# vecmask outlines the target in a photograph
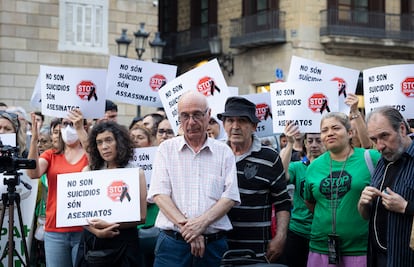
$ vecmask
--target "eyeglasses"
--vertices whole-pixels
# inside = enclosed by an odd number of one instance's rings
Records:
[[[199,111],[195,112],[192,114],[190,114],[183,112],[179,114],[179,121],[182,122],[188,121],[191,118],[193,118],[194,121],[200,121],[205,115],[209,109],[208,108],[203,112]]]
[[[174,135],[174,133],[172,129],[158,129],[157,132],[159,135],[167,134],[168,135]]]
[[[65,129],[65,127],[69,126],[73,127],[73,122],[65,121],[61,123],[63,124],[62,125]]]

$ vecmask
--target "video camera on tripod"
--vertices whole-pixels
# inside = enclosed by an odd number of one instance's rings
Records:
[[[34,169],[36,168],[36,164],[35,160],[31,160],[24,158],[20,158],[17,156],[19,151],[18,147],[15,147],[7,145],[3,145],[1,141],[0,142],[0,172],[3,173],[5,172],[8,173],[14,172],[20,169]]]
[[[3,225],[6,210],[7,208],[9,216],[8,233],[8,241],[0,259],[0,263],[8,255],[8,266],[13,267],[13,255],[17,255],[23,266],[28,266],[29,262],[29,258],[27,246],[23,229],[23,225],[22,214],[20,204],[20,195],[16,191],[16,186],[22,184],[29,190],[32,188],[31,185],[21,180],[19,175],[23,174],[17,171],[21,169],[36,169],[36,161],[18,157],[19,153],[19,148],[8,145],[4,145],[0,140],[0,173],[4,175],[3,184],[7,186],[7,192],[1,194],[0,217],[0,230]],[[25,261],[23,261],[22,257],[15,248],[15,243],[13,239],[14,215],[14,208],[16,207],[20,229],[22,236],[22,241],[24,249]]]

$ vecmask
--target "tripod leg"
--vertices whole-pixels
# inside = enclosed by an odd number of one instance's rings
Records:
[[[5,211],[8,204],[6,201],[7,201],[7,197],[4,196],[4,193],[2,196],[2,200],[3,206],[1,210],[0,217],[0,231],[3,225],[5,215]],[[4,249],[0,259],[0,262],[6,257],[8,249],[8,242],[7,242]]]
[[[20,197],[21,196],[17,195],[16,202],[16,204],[18,215],[20,229],[22,236],[23,247],[25,256],[25,260],[26,265],[24,266],[28,266],[29,262],[30,262],[28,249],[26,240],[26,236],[23,222],[21,210],[20,201]]]
[[[8,262],[8,267],[13,267],[13,258],[14,260],[13,253],[17,256],[21,262],[22,266],[27,267],[29,263],[29,257],[25,234],[20,205],[20,200],[19,195],[9,196],[8,206],[9,212],[8,239],[6,247],[2,257],[2,260],[5,256],[6,250],[7,248]],[[22,240],[25,257],[26,261],[23,261],[22,257],[18,252],[15,247],[15,243],[13,238],[14,224],[14,213],[15,201],[18,215],[20,230],[22,236]],[[2,212],[3,213],[2,222],[4,219],[4,208]]]
[[[15,249],[15,245],[13,237],[14,221],[14,205],[13,200],[10,204],[9,202],[9,216],[8,235],[8,267],[13,267],[13,254]]]

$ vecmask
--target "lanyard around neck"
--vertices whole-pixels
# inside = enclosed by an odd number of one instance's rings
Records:
[[[333,194],[334,188],[334,183],[332,167],[332,158],[330,155],[330,190],[330,200],[332,216],[332,233],[336,235],[336,214],[337,208],[339,201],[339,195],[338,197],[339,191],[339,187],[338,180],[341,179],[344,170],[346,166],[346,164],[349,158],[352,149],[351,147],[344,162],[341,169],[339,176],[337,177],[336,184],[336,190],[335,195]]]

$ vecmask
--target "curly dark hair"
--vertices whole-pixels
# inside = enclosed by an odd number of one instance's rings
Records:
[[[91,170],[97,170],[101,169],[104,165],[105,161],[101,156],[98,150],[96,139],[97,135],[107,131],[112,133],[116,141],[116,145],[117,155],[115,161],[119,167],[125,167],[133,156],[133,146],[132,139],[131,141],[127,128],[115,122],[109,121],[104,121],[106,122],[101,122],[95,125],[90,132],[88,138],[88,144],[87,151],[89,154],[89,165]]]

